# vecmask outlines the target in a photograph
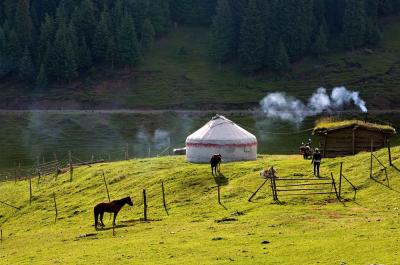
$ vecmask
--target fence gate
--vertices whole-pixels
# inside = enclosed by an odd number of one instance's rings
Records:
[[[331,179],[322,178],[324,179],[306,178],[283,178],[271,177],[271,187],[274,201],[278,201],[279,196],[302,196],[325,195],[323,194],[329,195],[334,194],[340,201],[339,196],[333,175]]]

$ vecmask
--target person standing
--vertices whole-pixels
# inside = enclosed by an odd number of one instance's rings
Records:
[[[316,148],[314,153],[312,159],[311,163],[314,163],[314,176],[320,177],[319,172],[320,165],[322,158],[322,156],[318,148]]]

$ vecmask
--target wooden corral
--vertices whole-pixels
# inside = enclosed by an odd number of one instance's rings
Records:
[[[313,133],[320,136],[320,142],[319,146],[324,157],[333,157],[349,155],[353,155],[362,151],[371,151],[371,140],[373,143],[373,149],[376,150],[385,147],[388,139],[396,134],[396,130],[392,126],[372,123],[356,120],[346,120],[348,121],[330,122],[321,122],[315,126]]]

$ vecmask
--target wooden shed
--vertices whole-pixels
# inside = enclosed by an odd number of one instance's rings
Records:
[[[318,123],[314,129],[313,134],[320,136],[320,142],[319,146],[324,157],[333,157],[349,155],[353,155],[359,152],[371,150],[371,140],[373,143],[373,149],[375,150],[386,146],[388,139],[396,134],[396,130],[392,126],[366,122],[358,120],[344,120],[346,121],[328,122],[321,121],[323,122]]]

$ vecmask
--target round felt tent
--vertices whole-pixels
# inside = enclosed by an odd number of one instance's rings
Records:
[[[209,162],[212,155],[217,153],[221,154],[223,160],[228,162],[233,161],[256,160],[257,156],[257,138],[253,135],[233,122],[221,115],[216,115],[208,123],[192,134],[187,137],[186,142],[186,154],[188,162]]]

